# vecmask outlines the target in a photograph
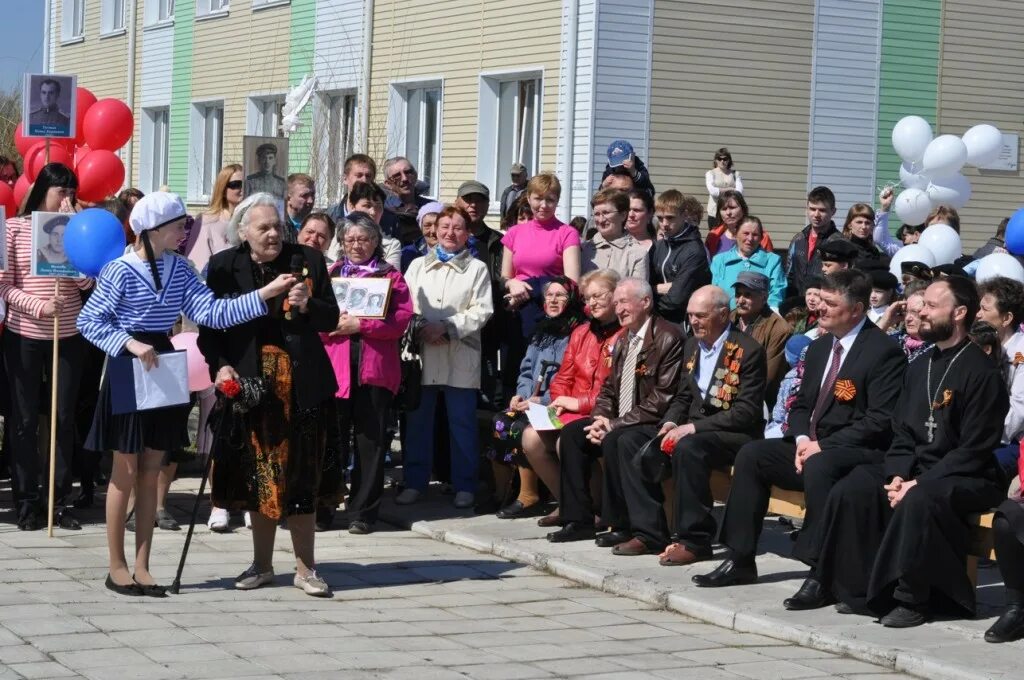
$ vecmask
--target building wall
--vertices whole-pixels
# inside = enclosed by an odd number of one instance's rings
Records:
[[[594,69],[596,46],[596,32],[597,0],[563,0],[561,51],[562,65],[559,76],[559,100],[557,154],[557,168],[563,187],[560,218],[567,220],[576,215],[588,215],[593,182],[595,153],[592,141],[594,98]],[[576,56],[574,99],[571,113],[569,109],[569,59],[571,35],[570,13],[573,3],[577,9],[577,20],[575,40]],[[571,165],[571,179],[568,172],[567,156]],[[566,139],[571,125],[572,139]],[[566,149],[570,143],[573,149]]]
[[[752,213],[760,216],[778,248],[803,226],[808,162],[814,0],[784,0],[768,3],[751,0],[737,0],[726,7],[713,0],[655,0],[649,159],[653,182],[659,191],[674,187],[705,202],[704,173],[711,168],[716,148],[728,146],[741,175]]]
[[[373,59],[371,69],[370,115],[368,128],[369,154],[379,160],[388,157],[388,137],[395,138],[397,121],[389,123],[389,99],[392,83],[420,79],[440,80],[443,88],[439,194],[442,199],[453,199],[458,184],[477,175],[479,104],[482,73],[540,68],[544,71],[540,141],[540,167],[531,171],[554,170],[556,154],[561,13],[561,3],[547,0],[378,0],[374,7]],[[508,182],[507,170],[491,190],[494,201]]]
[[[53,52],[53,70],[57,73],[77,74],[79,86],[89,89],[99,98],[116,98],[124,100],[127,95],[127,81],[125,74],[127,67],[127,38],[124,32],[108,37],[100,37],[101,21],[101,3],[97,0],[85,3],[84,40],[62,45],[61,30],[63,19],[63,3],[55,0],[53,4],[54,21],[52,27],[56,47]]]
[[[941,57],[937,90],[939,132],[961,135],[972,125],[984,122],[994,124],[1005,134],[1021,135],[1024,106],[1024,52],[1007,47],[1016,45],[1024,28],[1024,14],[1019,3],[1006,1],[979,3],[969,0],[945,0],[942,16]],[[972,198],[961,212],[961,235],[968,253],[993,235],[1000,220],[1009,216],[1024,204],[1024,184],[1020,172],[984,170],[968,167],[962,172],[972,184]]]

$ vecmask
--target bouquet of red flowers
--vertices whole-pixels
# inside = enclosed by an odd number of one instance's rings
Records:
[[[233,379],[229,379],[218,386],[218,390],[225,396],[230,399],[236,398],[241,393],[242,388],[239,382]]]
[[[238,379],[229,379],[220,384],[217,389],[226,399],[231,400],[232,409],[237,413],[244,414],[260,403],[267,391],[266,381],[262,378],[242,377]]]

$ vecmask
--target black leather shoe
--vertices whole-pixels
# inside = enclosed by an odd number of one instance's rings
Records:
[[[538,502],[525,506],[520,500],[515,500],[502,508],[496,512],[496,517],[500,519],[512,519],[530,517],[536,516],[543,513],[542,503]]]
[[[162,598],[167,597],[167,589],[166,587],[154,584],[150,585],[143,584],[137,581],[133,575],[133,582],[140,592],[143,595],[151,597]]]
[[[133,581],[132,583],[125,585],[120,585],[114,582],[109,572],[105,582],[106,588],[120,595],[133,596],[142,596],[143,592],[137,583]]]
[[[891,628],[908,628],[922,625],[928,621],[929,619],[923,607],[915,608],[911,608],[900,604],[878,621],[884,626]]]
[[[54,520],[54,525],[58,526],[63,529],[70,530],[79,530],[82,528],[81,524],[69,508],[64,508],[56,509]]]
[[[986,631],[984,638],[986,642],[997,643],[1010,642],[1024,637],[1024,605],[1012,603],[993,625]]]
[[[856,613],[854,609],[849,605],[844,602],[839,601],[835,605],[835,611],[840,614],[847,615],[851,615]]]
[[[633,537],[632,532],[624,530],[613,530],[596,535],[595,544],[600,547],[611,548],[628,541]]]
[[[758,577],[756,564],[752,563],[747,565],[738,564],[730,558],[725,560],[711,572],[707,574],[693,576],[692,581],[699,587],[704,587],[708,588],[750,584],[756,582]]]
[[[821,583],[808,576],[794,596],[784,600],[783,605],[787,610],[798,611],[821,608],[834,603],[835,599],[831,594],[825,590]]]
[[[547,535],[547,540],[554,543],[569,542],[592,539],[595,533],[593,526],[590,522],[567,522],[562,528]]]

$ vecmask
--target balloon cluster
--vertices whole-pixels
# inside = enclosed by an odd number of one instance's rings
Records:
[[[49,162],[61,163],[75,171],[79,184],[77,195],[82,201],[99,202],[118,191],[124,182],[125,170],[123,163],[115,152],[125,145],[134,133],[134,119],[131,109],[123,102],[113,98],[98,100],[87,88],[77,87],[76,137],[72,139],[49,139]],[[23,159],[24,172],[15,185],[13,192],[15,205],[19,205],[47,161],[46,139],[23,136],[23,124],[19,122],[14,135],[15,144]]]
[[[962,137],[947,134],[934,137],[930,124],[920,116],[907,116],[898,121],[892,132],[893,147],[904,162],[900,168],[900,181],[904,188],[895,199],[894,210],[901,221],[907,224],[922,224],[934,208],[943,204],[960,210],[971,197],[971,184],[960,172],[965,164],[981,167],[989,165],[997,159],[1002,147],[1002,134],[996,127],[989,124],[976,125],[967,130]]]

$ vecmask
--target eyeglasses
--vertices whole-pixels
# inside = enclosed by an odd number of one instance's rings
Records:
[[[602,211],[598,212],[593,213],[594,218],[606,219],[616,215],[620,214],[620,211]]]
[[[560,293],[557,292],[553,293],[544,293],[544,300],[568,300],[569,296],[565,293]]]
[[[583,297],[584,301],[588,303],[605,299],[609,298],[613,293],[610,291],[605,291],[601,293],[590,294]]]
[[[226,184],[226,189],[235,190],[241,190],[243,187],[243,180],[234,180],[230,181]]]
[[[371,239],[367,238],[345,238],[343,241],[344,244],[348,246],[359,245],[367,245],[371,243]]]

